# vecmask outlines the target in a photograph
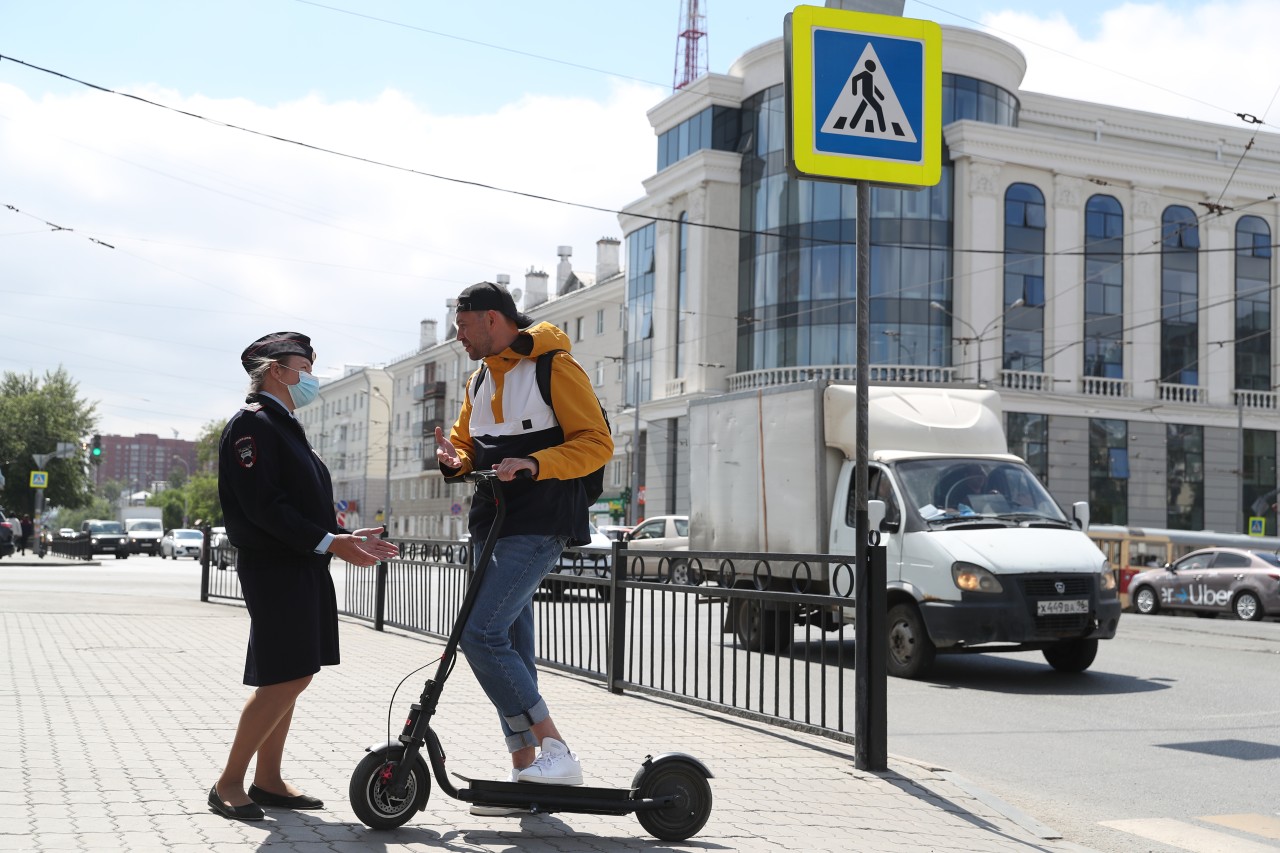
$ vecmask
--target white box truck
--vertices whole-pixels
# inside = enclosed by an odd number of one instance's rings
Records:
[[[159,547],[163,532],[163,509],[159,507],[129,506],[120,509],[120,519],[125,528],[131,553],[145,553],[154,556],[160,554]]]
[[[1078,502],[1068,517],[1021,459],[1008,453],[998,393],[989,390],[872,386],[868,390],[868,500],[884,502],[884,518],[876,523],[887,554],[888,673],[906,679],[924,674],[938,653],[1040,650],[1055,669],[1079,673],[1092,665],[1099,640],[1114,637],[1121,610],[1114,577],[1098,547],[1087,537],[1088,505]],[[727,394],[690,403],[690,550],[695,551],[851,555],[855,553],[856,386],[815,381]],[[776,651],[790,644],[791,624],[763,618],[749,619],[746,600],[731,625],[746,645]],[[833,612],[797,614],[797,619],[836,629],[853,620],[853,606]],[[852,596],[853,583],[814,573],[806,591]],[[767,581],[776,592],[796,592],[791,576]]]

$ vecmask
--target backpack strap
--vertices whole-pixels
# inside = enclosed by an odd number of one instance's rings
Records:
[[[568,351],[561,349],[555,349],[544,352],[537,357],[535,371],[537,384],[541,395],[545,403],[553,410],[551,394],[551,377],[553,360],[556,355]],[[471,393],[473,400],[478,393],[482,383],[487,373],[487,367],[482,360],[480,366],[476,371]]]

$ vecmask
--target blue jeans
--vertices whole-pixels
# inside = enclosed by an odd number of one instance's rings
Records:
[[[512,535],[498,540],[459,644],[478,682],[498,711],[509,752],[538,745],[529,728],[550,716],[547,707],[538,691],[534,654],[535,638],[532,599],[542,580],[555,565],[568,540],[566,536]],[[473,552],[473,563],[480,555],[478,545]]]

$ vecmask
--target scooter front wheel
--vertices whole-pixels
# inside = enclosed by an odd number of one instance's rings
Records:
[[[687,761],[677,759],[657,761],[645,772],[636,794],[643,799],[673,796],[673,802],[664,808],[639,810],[636,814],[643,828],[658,839],[666,841],[682,841],[696,834],[708,821],[712,807],[712,792],[704,770]]]
[[[361,760],[352,775],[349,788],[349,798],[354,812],[361,822],[375,830],[386,830],[398,828],[408,821],[414,813],[424,808],[430,793],[430,776],[427,768],[420,755],[409,769],[404,797],[393,796],[390,790],[393,773],[403,758],[404,748],[386,748],[372,751]]]

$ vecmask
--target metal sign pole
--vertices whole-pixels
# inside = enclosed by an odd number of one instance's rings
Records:
[[[854,488],[856,537],[855,542],[856,583],[855,600],[855,766],[861,770],[882,771],[887,769],[886,721],[887,717],[886,685],[884,667],[879,667],[879,679],[874,677],[877,669],[872,662],[884,658],[886,637],[873,629],[884,620],[873,619],[873,607],[877,599],[871,592],[886,582],[884,577],[875,577],[869,562],[868,473],[869,439],[868,407],[870,240],[870,187],[866,181],[856,181],[856,335],[855,482]]]

